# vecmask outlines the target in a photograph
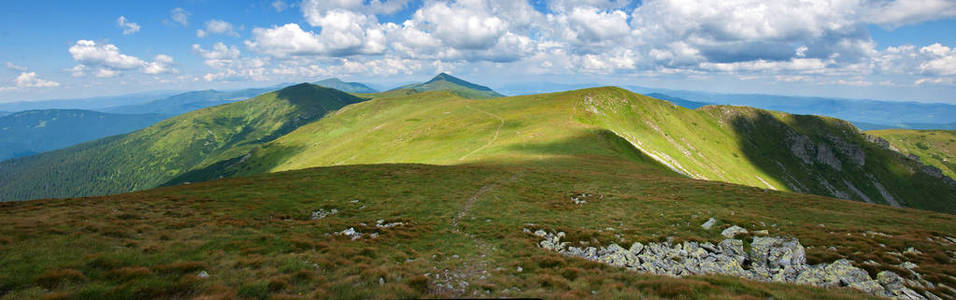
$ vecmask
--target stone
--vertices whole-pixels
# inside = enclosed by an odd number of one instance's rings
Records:
[[[639,242],[636,242],[632,244],[629,250],[633,255],[637,255],[641,254],[644,249],[644,245],[643,244]]]
[[[827,281],[839,281],[842,286],[865,281],[872,280],[866,271],[852,265],[849,260],[844,259],[840,259],[825,267],[827,274]]]
[[[209,278],[210,276],[207,271],[203,270],[197,276],[198,278],[203,279]]]
[[[717,220],[713,218],[709,218],[706,222],[701,225],[702,228],[706,230],[709,230],[716,224]]]
[[[793,265],[802,265],[806,264],[805,251],[803,247],[796,239],[786,240],[782,238],[766,237],[754,237],[750,247],[752,248],[750,257],[754,265],[765,266],[771,269],[778,269]]]
[[[338,213],[339,212],[337,209],[333,208],[329,210],[321,209],[312,212],[311,219],[314,220],[319,220]]]
[[[874,280],[869,280],[867,281],[857,282],[849,285],[849,287],[872,294],[886,297],[891,296],[887,292],[884,287],[880,285],[878,281]]]
[[[895,291],[898,291],[904,288],[904,281],[902,277],[891,271],[883,271],[879,273],[878,272],[876,280],[882,285],[889,291],[894,294],[896,294]]]
[[[723,230],[721,233],[721,235],[728,238],[732,238],[739,234],[745,234],[749,232],[745,229],[741,227],[735,225],[733,226]]]

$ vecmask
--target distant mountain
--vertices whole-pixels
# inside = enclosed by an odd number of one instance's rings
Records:
[[[670,96],[665,94],[655,93],[650,93],[646,96],[668,101],[682,107],[690,109],[695,109],[702,106],[711,105],[708,103],[704,103],[692,101],[677,97]]]
[[[261,95],[249,100],[206,108],[177,116],[128,134],[110,137],[51,152],[0,162],[0,201],[119,193],[155,187],[194,169],[208,168],[211,164],[243,160],[244,155],[261,143],[268,142],[300,126],[318,119],[334,109],[365,100],[337,90],[306,84],[300,84]]]
[[[727,105],[747,106],[796,114],[807,114],[829,116],[853,122],[867,123],[873,125],[881,125],[898,128],[903,124],[912,124],[917,126],[905,128],[938,129],[945,129],[952,124],[956,111],[956,105],[936,103],[903,102],[813,97],[806,97],[752,94],[724,94],[692,91],[661,89],[631,86],[627,88],[640,93],[660,93],[693,101]]]
[[[364,84],[356,82],[346,82],[341,80],[337,78],[331,78],[315,82],[313,84],[325,87],[337,89],[341,91],[352,93],[375,93],[379,91],[370,87]]]
[[[47,110],[31,110],[15,113],[0,117],[0,160],[26,156],[74,145],[80,143],[108,136],[130,132],[151,125],[165,118],[157,114],[142,114],[134,115],[112,114],[86,110],[45,109]]]
[[[427,82],[407,85],[396,88],[390,91],[408,91],[421,92],[441,90],[448,91],[464,98],[473,99],[481,99],[503,97],[505,96],[496,92],[490,88],[463,80],[445,73],[441,73]]]
[[[118,106],[102,109],[107,112],[116,113],[136,114],[151,113],[173,116],[203,108],[213,106],[244,100],[275,89],[271,88],[251,88],[241,90],[227,91],[207,90],[187,92],[140,104]]]
[[[0,112],[0,116],[4,116],[10,114],[11,114],[11,112],[1,111]]]
[[[35,101],[27,101],[0,103],[0,111],[16,112],[28,110],[51,109],[74,109],[99,110],[104,108],[125,105],[142,104],[160,98],[171,96],[181,92],[169,91],[155,91],[151,92],[135,93],[122,95],[84,98],[47,100]]]

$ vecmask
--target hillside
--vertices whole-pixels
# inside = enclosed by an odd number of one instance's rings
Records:
[[[378,91],[364,84],[357,82],[345,82],[337,78],[331,78],[315,82],[313,84],[325,87],[331,88],[350,93],[374,93],[378,92]]]
[[[946,212],[956,212],[956,186],[919,170],[923,166],[871,141],[846,122],[825,117],[792,115],[743,107],[709,106],[691,110],[617,88],[596,88],[566,92],[475,101],[462,98],[448,92],[385,96],[345,108],[321,120],[304,126],[257,149],[245,162],[225,168],[215,168],[194,172],[171,183],[335,165],[390,163],[420,163],[450,165],[484,162],[533,162],[573,155],[600,155],[619,160],[633,160],[636,149],[676,172],[692,178],[728,182],[778,190],[815,194],[897,206],[906,206]]]
[[[894,128],[937,129],[946,129],[953,124],[953,117],[956,113],[956,105],[940,103],[930,103],[833,98],[789,96],[757,94],[727,94],[692,91],[648,88],[642,87],[627,87],[635,92],[644,93],[660,93],[693,101],[717,104],[747,106],[796,114],[807,114],[827,116],[862,124],[874,129],[874,125],[890,126]]]
[[[602,155],[572,155],[535,162],[444,166],[387,164],[328,167],[214,181],[104,197],[0,203],[0,297],[9,298],[312,298],[354,299],[480,297],[602,298],[759,299],[876,299],[874,295],[841,286],[850,285],[876,293],[904,292],[954,298],[953,258],[956,216],[684,178],[653,164],[650,158],[619,148],[633,159],[621,162],[612,151]],[[539,232],[565,232],[563,240],[603,255],[607,249],[642,249],[635,242],[647,245],[638,257],[643,264],[674,264],[654,257],[661,247],[687,246],[683,254],[730,250],[735,241],[754,258],[761,254],[752,239],[779,236],[800,241],[785,253],[774,247],[768,258],[819,265],[800,274],[820,274],[825,277],[799,276],[800,284],[785,284],[766,280],[747,280],[725,275],[661,276],[615,266],[616,261],[599,262],[547,250]],[[565,145],[542,145],[523,149],[527,156],[551,157]],[[751,232],[729,239],[720,235],[737,224]],[[690,270],[698,260],[674,252]],[[710,218],[717,220],[710,230],[700,227]],[[606,143],[621,145],[612,135],[604,135]],[[758,263],[751,262],[745,268],[758,270]],[[813,287],[810,282],[833,287]]]
[[[86,110],[46,109],[19,112],[0,117],[0,160],[26,156],[61,148],[113,135],[126,133],[146,127],[164,119],[164,117],[156,114],[142,114],[134,115],[112,114]]]
[[[363,100],[340,91],[307,84],[300,84],[258,96],[250,100],[202,109],[175,117],[129,134],[111,137],[43,154],[0,162],[0,201],[55,197],[71,197],[85,195],[98,195],[140,190],[154,187],[195,168],[204,168],[214,163],[232,160],[242,160],[242,156],[259,144],[270,141],[302,125],[321,118],[328,112]]]
[[[150,113],[173,116],[203,108],[213,106],[240,101],[274,90],[271,88],[253,88],[231,91],[226,91],[208,90],[187,92],[155,100],[141,104],[126,105],[106,108],[104,111],[115,113],[133,114]]]
[[[893,149],[912,158],[916,158],[923,163],[934,167],[940,171],[930,168],[926,168],[925,171],[932,174],[940,173],[951,178],[956,178],[956,131],[952,130],[897,130],[886,130],[868,131],[867,134],[882,138],[889,142]]]
[[[461,97],[469,99],[482,99],[504,97],[504,95],[498,93],[488,87],[472,83],[444,73],[440,74],[428,81],[423,83],[411,84],[394,89],[388,92],[395,92],[412,91],[416,92],[439,91],[448,91]]]

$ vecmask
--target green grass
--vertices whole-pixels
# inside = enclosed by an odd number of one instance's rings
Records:
[[[952,178],[956,178],[956,130],[913,130],[892,129],[884,130],[869,131],[866,133],[884,138],[894,147],[904,154],[911,154],[919,157],[923,163],[939,168],[943,174]]]
[[[153,188],[194,169],[201,169],[218,162],[239,159],[256,145],[270,141],[303,124],[319,119],[328,112],[363,99],[335,90],[305,84],[290,87],[245,101],[206,108],[172,118],[132,133],[103,139],[60,150],[24,158],[0,162],[0,201],[17,200],[51,197],[64,197],[118,193]]]
[[[904,260],[887,252],[916,247],[924,254],[906,256],[929,281],[955,286],[949,253],[955,246],[941,244],[937,238],[956,232],[956,219],[951,215],[882,206],[685,178],[636,158],[630,163],[598,155],[576,155],[533,162],[502,164],[487,163],[446,166],[397,164],[325,167],[213,181],[104,197],[0,203],[0,298],[74,297],[79,298],[226,298],[311,297],[344,299],[470,296],[568,298],[596,297],[614,298],[631,297],[704,299],[749,298],[800,299],[808,298],[857,299],[869,297],[855,291],[758,282],[718,276],[674,278],[631,272],[580,259],[564,257],[536,247],[537,237],[522,232],[522,228],[568,231],[568,240],[602,244],[659,241],[672,236],[679,240],[720,241],[719,228],[708,231],[698,226],[711,216],[720,220],[718,228],[737,224],[754,230],[767,229],[772,235],[795,236],[806,246],[811,263],[848,257],[859,265],[869,259],[891,267]],[[434,275],[445,270],[462,276],[470,284],[463,295],[439,289]],[[332,234],[350,227],[380,234],[379,238],[354,241]],[[322,220],[308,219],[317,208],[337,208],[342,212]],[[599,195],[584,205],[571,204],[570,195],[583,192]],[[404,222],[405,226],[383,229],[372,226],[379,219]],[[890,237],[862,235],[867,231],[886,232]],[[211,274],[206,280],[196,277],[202,270]],[[940,290],[931,290],[938,295],[952,295]]]
[[[512,163],[532,163],[578,155],[600,155],[609,160],[638,161],[670,168],[694,178],[734,183],[779,190],[834,196],[833,189],[854,200],[865,200],[850,185],[874,203],[888,203],[873,182],[880,183],[901,205],[945,212],[955,212],[956,188],[914,170],[911,163],[895,154],[870,143],[847,122],[824,117],[791,115],[743,107],[709,106],[691,110],[616,88],[595,88],[568,92],[470,101],[447,92],[373,94],[374,100],[348,106],[318,121],[303,126],[259,148],[243,163],[211,168],[181,181],[195,181],[223,176],[248,175],[321,166],[386,163],[421,163],[447,165],[481,162]],[[806,136],[811,143],[828,145],[842,166],[840,171],[816,161],[807,165],[791,153],[787,134]],[[865,153],[864,165],[854,164],[848,155],[841,153],[833,139],[843,141]]]

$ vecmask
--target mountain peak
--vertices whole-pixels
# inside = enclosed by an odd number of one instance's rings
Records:
[[[483,91],[493,91],[488,87],[472,83],[453,76],[443,72],[436,76],[432,79],[423,84],[426,85],[437,82],[443,81],[457,85],[476,90]]]
[[[336,89],[346,92],[355,93],[374,93],[378,91],[364,84],[356,82],[347,82],[342,80],[338,78],[333,77],[312,83],[321,86]]]

